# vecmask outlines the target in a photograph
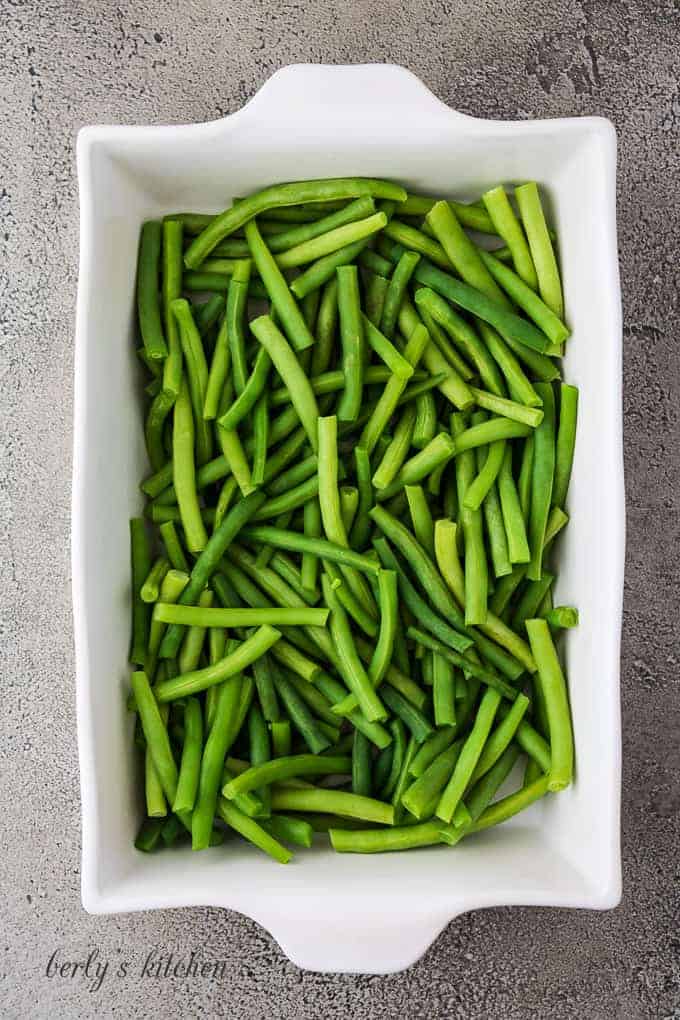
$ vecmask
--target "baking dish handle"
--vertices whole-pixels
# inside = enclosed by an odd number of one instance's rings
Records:
[[[387,974],[401,971],[418,961],[451,919],[450,915],[417,919],[407,916],[397,919],[392,916],[370,917],[364,913],[357,917],[327,918],[322,927],[318,917],[303,924],[298,920],[267,924],[266,926],[288,958],[298,967],[311,971],[366,974]]]
[[[440,100],[409,70],[394,64],[334,65],[296,64],[281,68],[266,82],[237,116],[256,122],[265,117],[277,134],[293,132],[294,137],[312,123],[316,136],[327,124],[337,138],[338,129],[345,119],[354,136],[361,125],[372,125],[377,135],[385,124],[397,122],[419,132],[425,127],[432,128],[433,123],[445,124],[450,128],[453,121],[465,122],[467,130],[479,121],[453,110]]]

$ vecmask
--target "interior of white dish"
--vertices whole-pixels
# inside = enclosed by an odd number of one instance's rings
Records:
[[[607,907],[619,898],[618,800],[619,766],[618,665],[623,531],[620,436],[620,327],[613,211],[614,140],[611,127],[600,119],[509,123],[474,121],[447,110],[412,76],[398,68],[297,68],[277,74],[244,110],[224,121],[189,128],[88,128],[78,142],[83,222],[78,330],[74,516],[74,577],[84,829],[83,896],[86,908],[101,911],[198,904],[230,905],[265,924],[297,963],[326,969],[392,970],[412,962],[452,915],[479,906],[515,903]],[[340,175],[385,176],[432,195],[471,198],[493,184],[537,179],[547,193],[558,233],[568,321],[573,329],[564,364],[566,378],[580,387],[579,425],[569,507],[572,522],[559,543],[560,571],[555,600],[580,607],[581,625],[565,639],[576,748],[577,777],[572,789],[548,798],[508,824],[457,846],[372,857],[336,854],[321,847],[299,853],[285,868],[238,841],[199,855],[188,849],[145,856],[132,845],[140,819],[139,775],[125,700],[128,688],[129,593],[128,518],[142,510],[139,481],[147,472],[134,335],[134,277],[139,228],[143,219],[182,209],[218,210],[240,196],[273,182]],[[305,923],[316,919],[335,933],[310,931]]]

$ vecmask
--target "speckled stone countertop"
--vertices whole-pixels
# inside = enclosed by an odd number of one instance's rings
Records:
[[[600,1020],[680,1017],[680,680],[677,672],[680,601],[678,266],[680,251],[680,6],[676,0],[353,0],[309,3],[219,0],[97,0],[3,0],[0,66],[0,420],[0,774],[2,813],[0,867],[0,1011],[5,1018],[225,1016],[247,1020],[370,1018]],[[624,737],[623,902],[609,913],[540,909],[497,909],[476,912],[453,921],[417,966],[390,977],[333,976],[299,972],[256,924],[227,911],[203,909],[106,917],[88,916],[79,904],[80,813],[75,725],[69,554],[73,330],[78,248],[74,142],[77,129],[88,123],[183,123],[219,117],[240,107],[275,69],[295,61],[333,62],[393,61],[411,68],[445,103],[473,115],[504,119],[599,114],[612,118],[619,135],[619,229],[625,328],[625,447],[628,501],[628,545],[622,664]],[[138,976],[149,951],[181,953],[204,944],[209,957],[226,961],[222,977],[154,981]],[[84,960],[94,950],[110,966],[98,990],[81,977],[47,977],[48,961]],[[127,976],[117,976],[121,961],[131,961]]]

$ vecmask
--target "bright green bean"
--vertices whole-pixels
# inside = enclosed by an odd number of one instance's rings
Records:
[[[280,269],[261,236],[254,220],[251,220],[245,227],[246,238],[250,247],[253,260],[265,284],[273,305],[291,344],[296,350],[301,351],[313,345],[314,339]],[[256,332],[257,338],[262,342],[260,335]],[[255,332],[253,322],[250,327]],[[277,368],[276,360],[272,358]]]
[[[168,355],[163,364],[163,391],[174,400],[178,394],[181,383],[182,367],[182,350],[176,322],[170,308],[171,301],[181,297],[183,264],[182,257],[183,228],[181,222],[165,220],[162,229],[162,291],[163,323],[168,351]]]
[[[371,455],[379,438],[383,433],[406,387],[406,380],[399,378],[393,374],[386,384],[382,394],[377,403],[374,407],[360,437],[359,444],[366,449],[368,455]],[[418,363],[430,341],[427,329],[421,324],[411,333],[404,352],[404,358],[414,369]]]
[[[181,343],[194,418],[196,460],[199,465],[209,460],[212,452],[212,437],[208,423],[202,418],[208,381],[208,369],[202,342],[188,302],[182,298],[171,301],[170,308],[177,324]]]
[[[501,698],[499,692],[487,688],[483,696],[471,731],[464,743],[452,774],[440,798],[436,811],[437,816],[446,822],[450,823],[467,786],[486,742]]]
[[[306,432],[313,450],[317,450],[317,432],[316,425],[319,412],[316,400],[309,381],[293,351],[280,331],[269,316],[261,316],[251,322],[251,330],[265,349],[290,393],[292,403]]]
[[[229,781],[224,787],[222,793],[229,800],[238,794],[274,784],[290,778],[309,775],[316,776],[350,773],[352,766],[351,758],[336,756],[325,757],[317,754],[302,754],[285,757],[281,757],[252,766],[247,770]]]
[[[172,810],[177,813],[184,811],[189,812],[193,810],[198,789],[201,761],[203,750],[203,722],[200,702],[195,697],[191,697],[186,700],[183,719],[184,735],[176,795],[172,805]]]
[[[466,504],[467,493],[473,481],[475,472],[475,457],[473,451],[469,448],[460,449],[460,440],[465,434],[484,427],[484,425],[473,426],[466,431],[464,422],[459,414],[454,414],[452,421],[452,427],[457,455],[455,465],[459,507],[465,547],[465,625],[485,624],[487,616],[488,582],[488,570],[484,544],[482,514],[480,510],[469,508]]]
[[[538,666],[538,679],[545,704],[549,726],[551,762],[548,778],[548,789],[552,791],[561,790],[571,783],[573,772],[573,740],[569,705],[566,685],[547,622],[538,618],[525,622],[533,654]]]
[[[512,472],[512,451],[508,448],[504,452],[504,457],[498,477],[498,490],[507,540],[508,554],[511,564],[524,563],[529,563],[530,553],[522,511]]]
[[[548,776],[543,776],[530,785],[492,804],[484,810],[472,827],[470,832],[478,832],[495,825],[502,823],[521,811],[545,795],[548,790]]]
[[[578,388],[562,383],[560,387],[559,416],[556,443],[554,478],[552,496],[553,505],[563,507],[565,503],[571,474],[575,446],[578,399]]]
[[[155,691],[157,699],[161,702],[171,701],[199,692],[236,675],[255,661],[277,642],[281,636],[279,631],[267,625],[263,625],[249,637],[241,642],[237,650],[217,663],[173,678],[158,685]]]
[[[543,300],[558,318],[562,319],[564,312],[563,298],[559,272],[551,239],[545,220],[536,182],[529,182],[515,188],[515,195],[536,271],[539,292]]]
[[[505,307],[510,309],[510,304],[485,267],[481,259],[477,248],[464,231],[451,207],[445,201],[438,201],[427,214],[426,220],[446,254],[449,261],[461,278],[468,284]]]
[[[380,462],[373,475],[372,483],[375,488],[383,491],[376,494],[376,498],[387,498],[404,485],[403,481],[394,490],[391,484],[399,474],[410,448],[415,423],[416,409],[414,405],[410,404],[405,407],[394,430],[393,436],[386,449]]]
[[[404,486],[407,499],[414,533],[417,540],[431,559],[434,559],[434,523],[429,505],[422,486],[413,484]]]
[[[488,252],[481,252],[481,258],[491,274],[516,304],[525,311],[528,316],[553,344],[560,344],[570,336],[570,330],[526,283],[511,269]],[[502,334],[504,329],[497,327]],[[546,351],[545,347],[538,349]]]
[[[187,545],[190,552],[199,552],[205,548],[208,538],[201,515],[196,488],[194,453],[194,422],[188,388],[183,380],[174,408],[173,443],[173,481]]]
[[[479,758],[469,781],[470,785],[474,784],[493,767],[512,741],[521,722],[530,704],[529,699],[522,693],[518,693],[508,712],[496,728],[490,735]]]
[[[270,835],[262,826],[242,812],[236,805],[220,797],[217,802],[217,811],[222,819],[232,828],[245,838],[278,862],[284,864],[288,863],[292,856],[291,852]]]
[[[473,822],[477,821],[491,802],[496,793],[512,770],[519,756],[519,749],[516,744],[510,744],[490,769],[466,793],[466,798],[465,802]]]
[[[371,238],[365,238],[345,246],[319,259],[313,263],[299,276],[291,283],[291,290],[298,299],[303,299],[308,293],[319,288],[327,283],[335,274],[338,268],[352,264]]]
[[[387,825],[392,825],[394,821],[394,810],[393,806],[374,799],[342,791],[318,788],[295,789],[291,788],[277,788],[272,791],[272,809],[325,813]]]
[[[555,416],[553,391],[550,384],[539,383],[536,387],[543,401],[544,417],[534,434],[533,463],[531,477],[531,502],[529,511],[528,532],[531,557],[527,570],[527,577],[531,580],[539,580],[541,576],[546,527],[551,505],[554,480],[555,452]]]
[[[496,232],[504,241],[510,250],[514,267],[516,272],[527,286],[535,291],[538,287],[538,281],[536,271],[528,245],[521,226],[516,217],[506,193],[501,185],[484,193],[482,199],[495,228]]]
[[[317,260],[346,246],[369,237],[381,230],[387,223],[387,216],[382,212],[378,212],[366,218],[347,223],[298,244],[287,249],[277,256],[276,261],[280,268],[296,267]]]
[[[365,339],[371,348],[384,362],[393,374],[400,378],[408,380],[413,374],[413,368],[405,358],[394,346],[380,330],[375,327],[366,315],[362,315]]]
[[[390,498],[405,486],[417,484],[427,478],[433,471],[449,462],[458,452],[456,444],[448,433],[441,432],[424,448],[404,463],[386,486],[382,487],[378,485],[377,472],[373,479],[374,484],[379,490],[376,494],[376,499],[380,502]],[[415,412],[412,420],[415,424]],[[395,429],[395,440],[397,434]]]

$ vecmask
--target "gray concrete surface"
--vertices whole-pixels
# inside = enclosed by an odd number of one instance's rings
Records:
[[[0,1012],[3,1017],[218,1016],[241,1018],[526,1018],[599,1020],[680,1017],[680,692],[678,676],[680,446],[678,332],[680,71],[680,6],[676,0],[396,0],[299,3],[221,0],[99,0],[2,0],[0,75],[0,419],[0,786]],[[104,918],[85,915],[79,899],[80,832],[69,576],[69,530],[73,325],[78,253],[74,139],[79,126],[95,122],[156,123],[199,121],[236,110],[277,67],[300,59],[321,62],[397,61],[413,69],[443,100],[462,111],[500,119],[601,113],[615,121],[620,140],[619,227],[625,318],[625,430],[629,533],[623,651],[624,783],[623,822],[624,899],[611,914],[509,908],[472,913],[452,923],[420,963],[404,974],[385,978],[329,976],[298,972],[266,934],[241,916],[205,909]],[[211,956],[228,961],[224,979],[147,983],[111,975],[123,956],[140,964],[151,947],[177,951],[204,943]],[[111,968],[99,992],[81,981],[46,977],[48,958],[83,959],[95,946]]]

